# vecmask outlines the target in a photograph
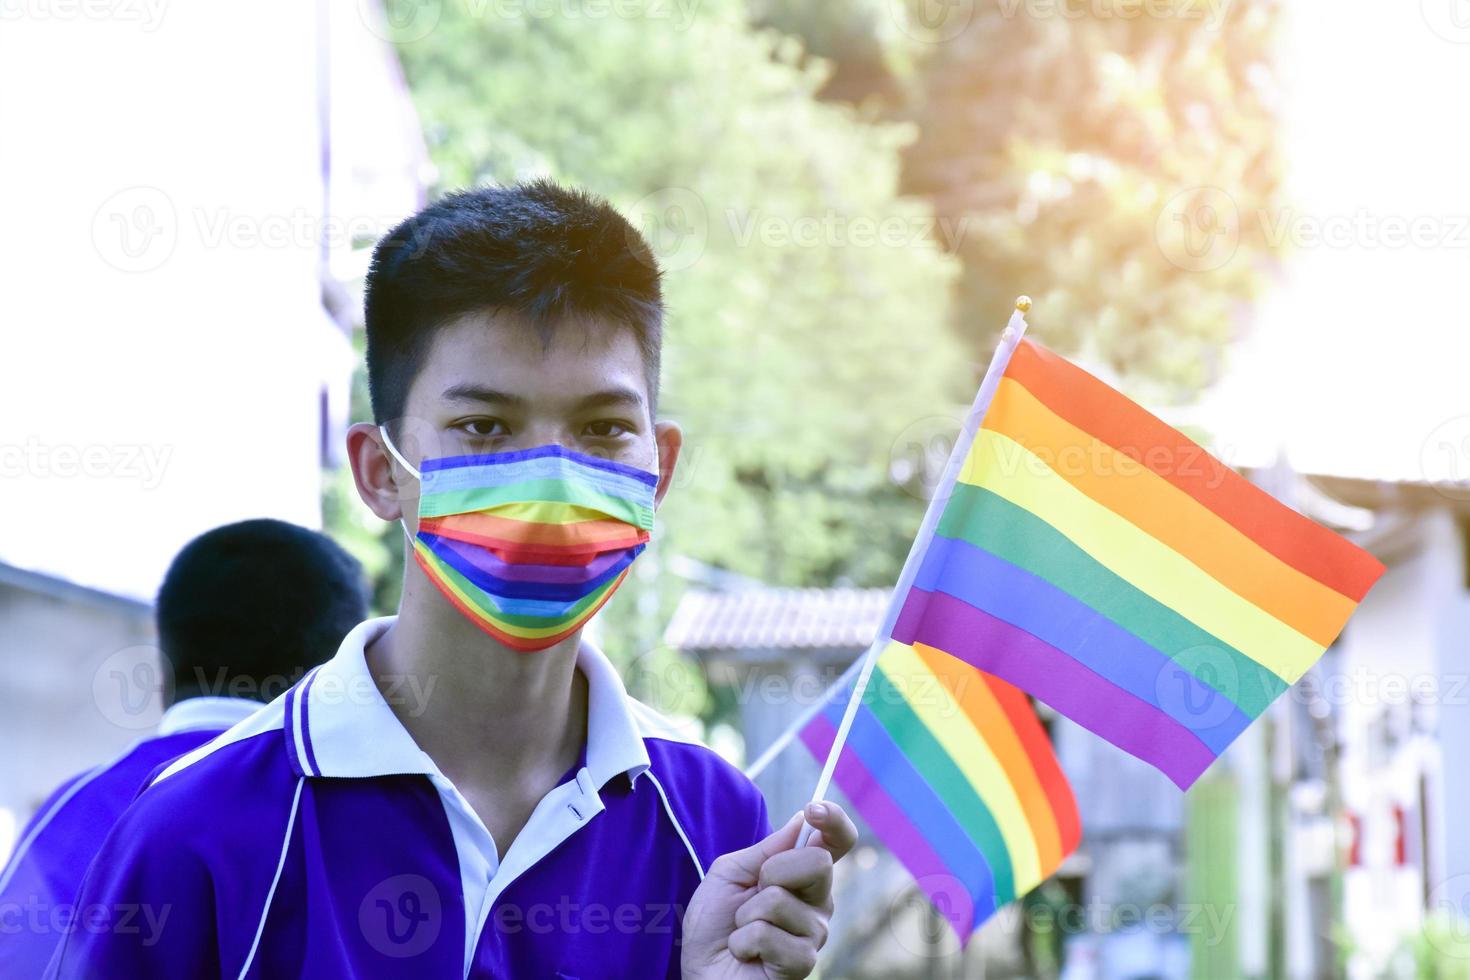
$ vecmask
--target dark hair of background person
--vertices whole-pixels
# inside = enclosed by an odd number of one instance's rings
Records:
[[[155,614],[160,645],[173,678],[174,701],[202,695],[232,696],[268,702],[300,678],[305,671],[334,655],[344,635],[368,616],[366,579],[361,565],[327,536],[277,519],[253,519],[220,527],[196,537],[174,558],[158,593]]]
[[[369,389],[375,422],[388,425],[402,417],[411,383],[421,367],[436,331],[461,315],[505,310],[525,318],[547,344],[556,325],[571,319],[594,325],[615,324],[634,329],[642,351],[652,413],[657,394],[664,308],[658,264],[644,237],[604,199],[544,179],[512,186],[480,188],[452,193],[399,224],[376,245],[366,281],[364,305]]]

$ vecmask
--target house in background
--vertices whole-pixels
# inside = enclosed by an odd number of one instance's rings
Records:
[[[375,3],[334,0],[268,3],[112,7],[105,17],[84,6],[54,5],[22,19],[8,18],[0,41],[0,200],[8,232],[0,241],[0,264],[11,272],[0,298],[6,350],[0,368],[0,759],[0,859],[10,851],[16,829],[61,778],[120,751],[158,719],[162,678],[151,626],[151,600],[173,554],[193,536],[226,522],[264,516],[320,527],[323,465],[334,465],[347,417],[363,247],[422,203],[429,172],[416,116]]]

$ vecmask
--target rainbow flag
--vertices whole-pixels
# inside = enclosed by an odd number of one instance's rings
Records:
[[[1031,890],[1052,873],[1079,843],[1080,825],[1075,801],[1042,727],[1025,695],[1017,688],[930,647],[890,642],[879,655],[837,762],[834,779],[855,810],[915,878],[936,909],[953,926],[962,943],[1000,907]],[[824,709],[801,728],[800,737],[819,762],[827,758],[853,687],[854,678],[834,689]]]
[[[1248,724],[1321,656],[1384,568],[1363,550],[1274,500],[1188,439],[1093,376],[1028,340],[1012,354],[952,488],[908,589],[890,635],[899,642],[939,650],[1014,684],[1188,788]]]

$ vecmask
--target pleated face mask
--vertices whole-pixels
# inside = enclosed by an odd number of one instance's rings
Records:
[[[412,542],[415,561],[435,587],[465,616],[504,645],[526,652],[548,648],[583,626],[622,583],[633,561],[647,545],[654,520],[656,474],[552,445],[494,454],[426,459],[419,470],[407,463],[380,426],[389,453],[420,481],[419,530]]]

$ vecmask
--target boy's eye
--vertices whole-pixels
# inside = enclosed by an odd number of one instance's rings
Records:
[[[607,438],[620,436],[630,431],[630,427],[623,423],[616,420],[598,420],[588,424],[587,429],[589,435],[600,438]]]
[[[476,418],[467,420],[458,424],[457,428],[473,436],[481,438],[508,434],[508,430],[504,423],[497,419],[487,418]]]

